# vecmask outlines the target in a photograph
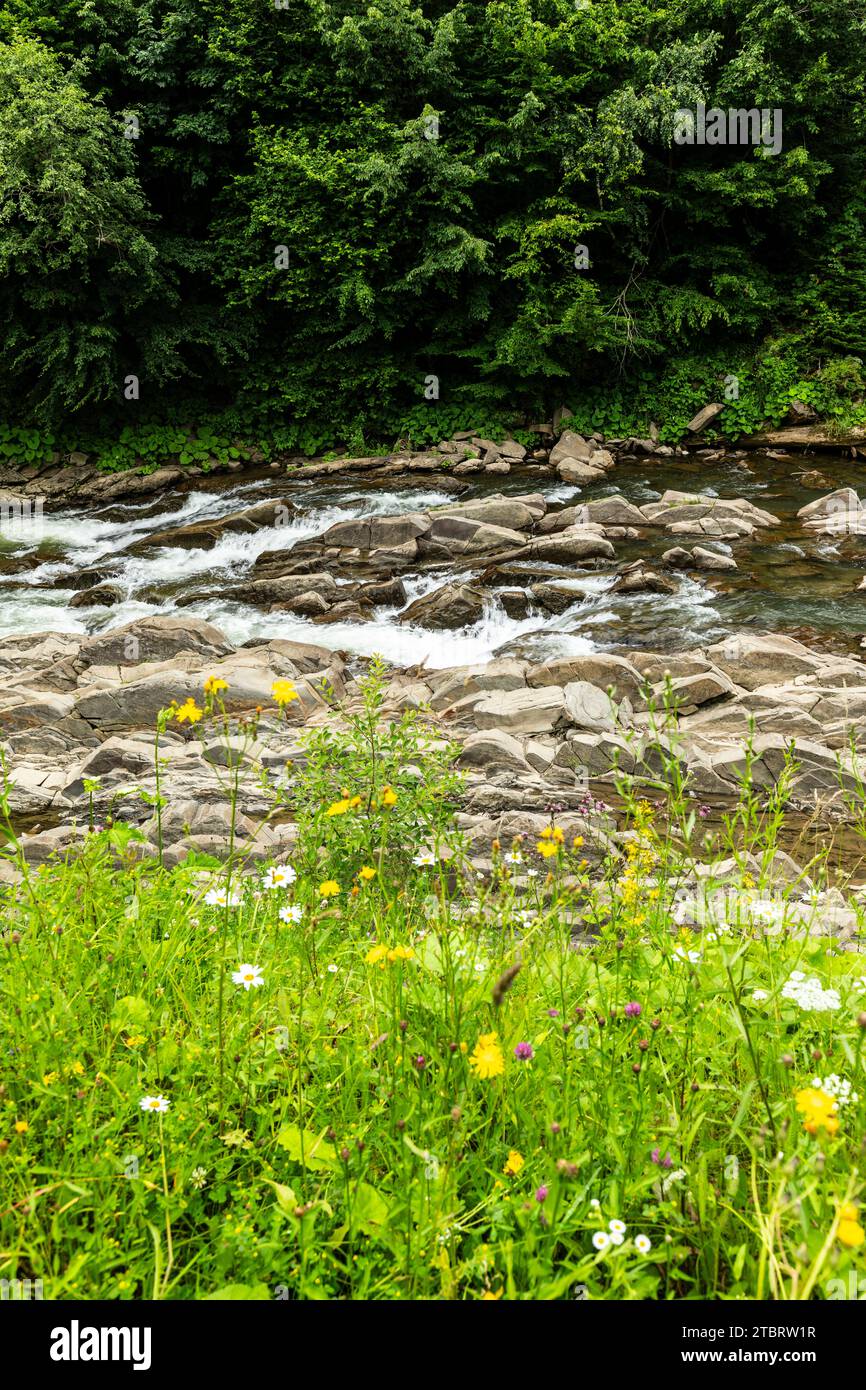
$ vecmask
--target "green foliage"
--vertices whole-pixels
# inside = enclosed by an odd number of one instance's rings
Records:
[[[866,1106],[862,958],[805,929],[802,882],[781,887],[772,871],[785,825],[791,758],[772,793],[753,782],[747,749],[739,801],[712,833],[700,822],[673,745],[646,772],[663,812],[620,786],[627,834],[616,842],[609,808],[591,799],[581,838],[551,822],[541,836],[519,833],[479,872],[455,823],[453,749],[432,740],[418,714],[385,721],[381,667],[373,664],[360,703],[302,734],[302,755],[277,787],[261,774],[276,817],[291,809],[298,828],[289,866],[253,865],[238,855],[209,874],[200,855],[168,871],[107,826],[76,837],[75,849],[34,869],[24,861],[9,822],[9,786],[0,782],[0,817],[11,839],[3,857],[22,877],[0,887],[0,1183],[16,1197],[0,1210],[0,1278],[42,1278],[47,1299],[573,1299],[579,1286],[589,1300],[837,1298],[862,1260],[860,1152]],[[230,720],[218,695],[207,695],[195,735],[251,749],[276,711]],[[866,834],[866,787],[845,792],[859,837]],[[235,767],[213,769],[237,813]],[[820,883],[830,844],[803,868]],[[813,895],[814,921],[823,922],[831,894]],[[678,933],[683,907],[695,930]],[[862,929],[863,903],[849,899]]]
[[[639,0],[489,0],[484,4],[294,0],[280,11],[253,0],[97,0],[89,5],[11,0],[0,17],[0,299],[10,337],[0,380],[0,411],[15,424],[84,428],[107,440],[127,426],[234,418],[224,437],[265,435],[280,449],[301,454],[398,438],[427,439],[423,382],[434,374],[440,381],[439,409],[462,426],[529,423],[565,401],[589,426],[639,434],[654,417],[670,439],[730,374],[744,382],[722,423],[736,433],[779,414],[789,390],[809,382],[835,419],[854,419],[860,388],[819,378],[829,361],[861,356],[866,335],[864,18],[847,0],[821,0],[807,9],[755,0],[693,0],[667,9]],[[783,146],[776,156],[755,145],[679,146],[672,139],[675,111],[696,104],[783,109]],[[122,399],[128,373],[140,377],[140,402]],[[124,139],[124,118],[136,117],[140,138]],[[589,251],[585,269],[574,262],[578,245]]]

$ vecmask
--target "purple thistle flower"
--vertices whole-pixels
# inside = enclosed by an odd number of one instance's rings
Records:
[[[548,1195],[548,1188],[542,1184],[535,1192],[535,1201],[542,1204],[546,1199]]]
[[[520,1060],[531,1060],[534,1055],[534,1051],[530,1042],[519,1042],[514,1048],[514,1056]]]
[[[423,1070],[426,1065],[426,1059],[421,1053],[414,1058],[414,1064],[418,1070]]]
[[[554,1018],[559,1016],[559,1009],[552,1008],[547,1010],[548,1017]]]
[[[626,1004],[624,1010],[625,1017],[636,1018],[642,1013],[642,1008],[641,1004],[635,1001],[633,1001]]]

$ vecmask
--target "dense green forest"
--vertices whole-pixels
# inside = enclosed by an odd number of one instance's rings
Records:
[[[378,0],[52,0],[4,0],[0,23],[0,302],[5,334],[0,400],[7,440],[121,436],[136,450],[157,425],[166,446],[179,428],[266,439],[283,448],[363,447],[404,434],[422,440],[465,424],[527,421],[565,402],[588,429],[640,430],[654,417],[668,438],[735,376],[723,421],[729,435],[783,415],[794,397],[845,423],[862,418],[866,332],[866,8],[848,0],[490,0]],[[676,112],[697,105],[783,111],[783,146],[677,144]]]

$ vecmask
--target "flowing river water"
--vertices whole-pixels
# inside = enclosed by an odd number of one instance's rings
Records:
[[[541,491],[553,508],[617,493],[638,505],[657,499],[667,487],[721,497],[743,497],[779,517],[780,525],[732,548],[716,541],[714,547],[736,557],[739,571],[711,576],[673,575],[675,593],[611,594],[616,564],[640,557],[656,561],[676,540],[652,529],[638,541],[616,541],[617,560],[597,572],[574,569],[561,580],[574,590],[574,602],[563,614],[509,618],[493,590],[482,619],[463,630],[436,632],[397,623],[399,608],[379,608],[368,622],[317,622],[254,607],[225,593],[248,578],[258,556],[320,534],[336,521],[368,514],[391,514],[432,508],[458,499],[420,474],[373,484],[361,474],[302,480],[269,469],[194,479],[155,498],[89,509],[65,507],[29,519],[0,522],[0,635],[38,631],[95,632],[149,614],[194,614],[217,625],[234,645],[258,638],[283,637],[368,655],[377,652],[400,666],[421,662],[441,668],[513,653],[539,660],[591,650],[683,650],[706,645],[743,628],[788,632],[813,645],[855,652],[866,629],[866,592],[855,592],[866,568],[866,539],[809,535],[796,518],[798,508],[835,487],[858,485],[858,464],[833,455],[770,459],[764,456],[731,455],[712,463],[693,456],[620,462],[604,483],[579,489],[532,470],[515,469],[508,477],[471,479],[460,501],[495,492],[515,495]],[[170,528],[225,516],[266,500],[290,501],[294,510],[286,524],[223,534],[212,548],[173,546],[141,547],[147,537]],[[69,607],[85,568],[119,589],[123,597],[111,607]],[[409,602],[454,578],[471,578],[472,570],[404,575]],[[802,475],[817,469],[827,486],[803,486]],[[527,585],[538,576],[526,566]]]

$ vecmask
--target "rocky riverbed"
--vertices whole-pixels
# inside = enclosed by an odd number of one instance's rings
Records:
[[[601,854],[615,842],[616,818],[595,803],[615,804],[615,784],[623,774],[657,797],[674,759],[697,806],[724,807],[736,796],[752,737],[751,776],[763,794],[776,786],[792,744],[797,765],[789,790],[790,804],[823,823],[846,821],[860,784],[859,731],[866,706],[864,551],[855,462],[829,457],[655,450],[652,441],[613,448],[566,431],[546,450],[459,437],[428,453],[248,471],[228,477],[157,477],[155,488],[133,478],[73,502],[68,469],[29,479],[6,472],[0,592],[0,721],[12,784],[10,806],[34,862],[75,843],[86,817],[85,779],[99,779],[95,815],[133,821],[153,845],[153,729],[159,709],[200,693],[205,676],[223,677],[233,713],[269,706],[273,680],[291,678],[301,696],[286,720],[265,713],[248,759],[276,776],[300,755],[300,728],[340,718],[335,703],[353,704],[368,655],[381,652],[390,664],[385,716],[416,708],[437,734],[457,742],[467,779],[461,820],[480,864],[494,842],[542,826],[555,802],[566,826],[587,835],[588,853]],[[228,846],[227,808],[217,772],[226,755],[216,739],[174,726],[164,739],[164,835],[169,863],[193,849],[222,854]],[[255,776],[244,782],[239,831],[255,856],[284,851],[294,834],[290,820],[253,831],[268,805]]]

